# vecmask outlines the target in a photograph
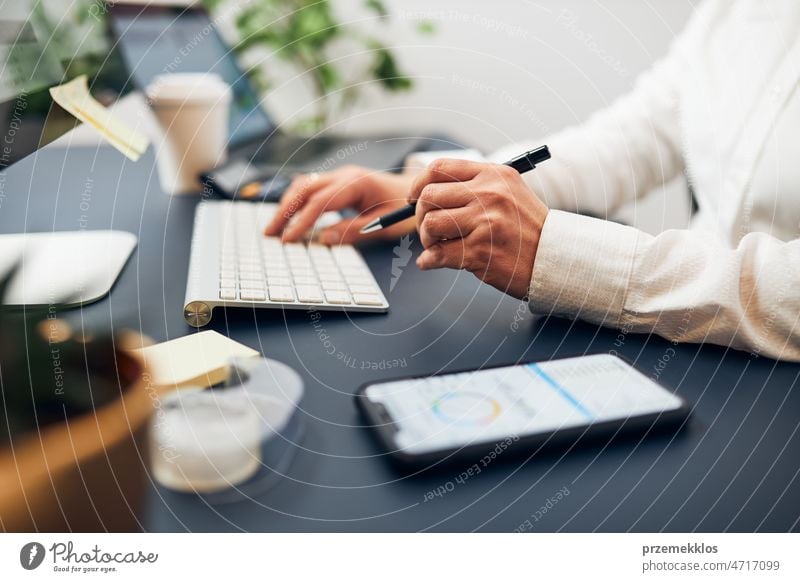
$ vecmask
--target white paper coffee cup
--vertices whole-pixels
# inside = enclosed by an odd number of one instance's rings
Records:
[[[161,485],[177,491],[208,493],[224,490],[239,485],[254,475],[262,465],[261,444],[265,434],[265,426],[258,409],[241,389],[213,393],[209,390],[184,390],[174,392],[164,398],[158,417],[153,419],[150,438],[152,474]]]
[[[230,87],[218,75],[201,73],[176,73],[157,76],[146,89],[147,98],[164,132],[164,140],[159,149],[159,155],[169,155],[173,175],[171,180],[166,180],[168,188],[173,193],[183,193],[200,192],[199,174],[224,162],[226,158],[229,126],[229,114],[232,95]]]

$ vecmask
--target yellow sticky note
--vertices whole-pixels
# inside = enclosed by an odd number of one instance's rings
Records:
[[[88,88],[87,75],[82,75],[63,85],[50,88],[50,93],[55,102],[78,119],[94,128],[117,149],[133,161],[137,160],[150,144],[147,137],[115,118],[109,110],[93,98]]]
[[[230,361],[235,358],[259,357],[259,352],[214,331],[209,330],[131,351],[139,354],[143,359],[152,385],[165,388],[178,388],[190,386],[207,387],[223,381],[227,379]]]

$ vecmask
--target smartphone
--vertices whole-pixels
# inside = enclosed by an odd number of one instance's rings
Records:
[[[357,405],[390,458],[402,465],[420,467],[448,461],[472,461],[506,455],[508,450],[532,452],[553,445],[567,445],[595,437],[601,438],[637,431],[641,433],[682,425],[691,411],[684,400],[618,357],[607,354],[594,354],[548,361],[378,382],[362,386],[356,394]]]

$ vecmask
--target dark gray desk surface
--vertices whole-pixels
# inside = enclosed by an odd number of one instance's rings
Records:
[[[613,349],[618,332],[557,319],[534,318],[520,309],[519,303],[476,281],[471,275],[449,271],[420,273],[410,261],[392,293],[388,291],[393,253],[391,245],[366,249],[365,255],[393,305],[388,315],[323,314],[322,324],[341,359],[328,355],[306,312],[219,313],[211,327],[296,368],[306,381],[302,407],[307,431],[286,475],[275,479],[270,490],[216,505],[191,496],[154,490],[146,519],[148,530],[351,531],[512,531],[529,519],[532,531],[783,531],[800,529],[800,434],[800,367],[709,346],[683,345],[668,353],[671,344],[655,337],[628,335],[620,351],[648,374],[663,356],[670,355],[661,376],[695,406],[692,422],[680,435],[595,446],[532,458],[502,459],[462,484],[455,481],[458,470],[405,478],[393,471],[361,424],[350,394],[363,382],[399,376]],[[0,230],[4,232],[116,227],[139,235],[139,246],[110,297],[84,310],[83,317],[135,328],[159,341],[191,333],[181,316],[193,213],[197,199],[169,197],[160,192],[150,152],[135,165],[110,149],[46,150],[10,169],[1,185]],[[399,358],[408,364],[403,369],[361,370],[362,365]],[[537,519],[531,516],[565,486],[570,493]],[[441,486],[448,492],[426,503],[426,493]],[[516,313],[523,313],[518,331],[511,328]]]

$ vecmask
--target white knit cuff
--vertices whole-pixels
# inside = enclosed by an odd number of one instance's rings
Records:
[[[639,234],[636,229],[608,221],[551,209],[544,224],[536,255],[529,293],[530,308],[532,312],[579,318],[599,324],[617,326],[621,319]]]

